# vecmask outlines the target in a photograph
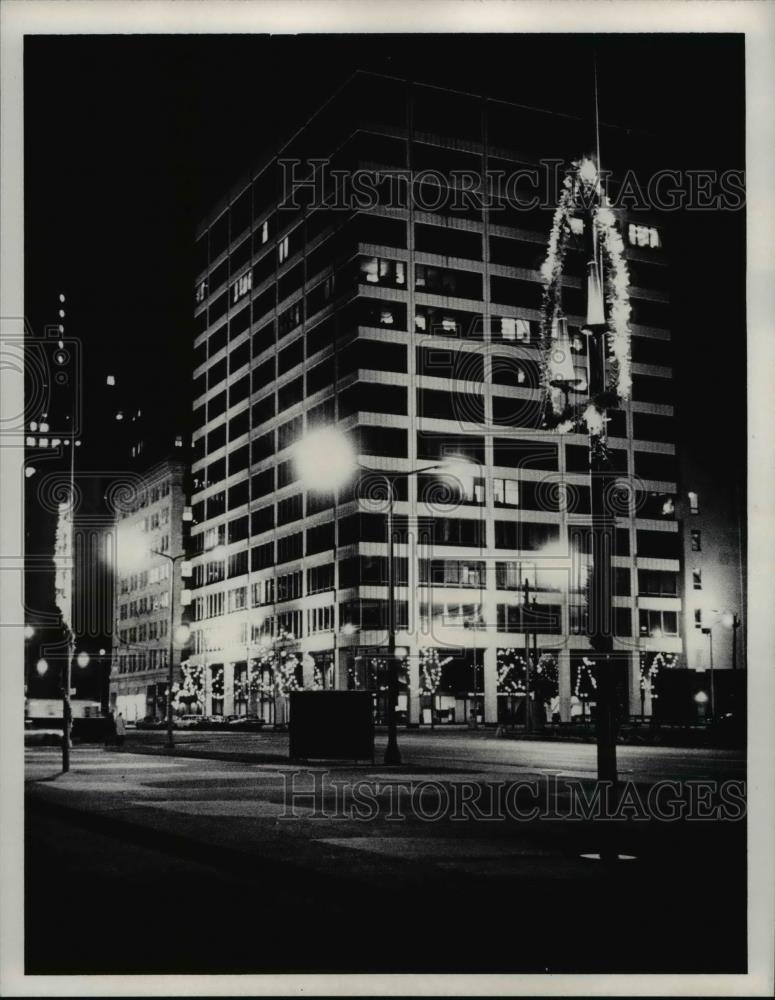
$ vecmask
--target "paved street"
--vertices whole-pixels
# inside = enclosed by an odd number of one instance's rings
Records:
[[[596,747],[594,743],[496,739],[493,730],[419,730],[400,730],[399,739],[405,763],[432,767],[439,764],[469,770],[473,768],[494,774],[558,774],[591,778],[596,774]],[[651,782],[667,779],[742,779],[745,775],[745,760],[742,751],[631,746],[625,745],[617,748],[620,775],[626,780]],[[183,731],[174,733],[180,751],[200,754],[233,755],[288,759],[288,733],[270,731],[258,733]],[[166,733],[156,730],[129,730],[128,745],[133,749],[159,749],[165,742]],[[376,740],[376,761],[381,760],[386,740],[384,733],[378,733]]]
[[[405,765],[392,769],[370,764],[302,767],[288,762],[284,734],[180,733],[174,756],[162,750],[163,732],[131,732],[124,751],[76,746],[70,774],[60,775],[60,752],[54,748],[27,749],[27,958],[31,972],[113,972],[323,970],[659,971],[740,970],[744,954],[744,822],[599,822],[528,816],[531,800],[518,793],[518,811],[483,818],[470,808],[437,809],[444,796],[483,794],[479,807],[502,800],[502,782],[534,780],[548,790],[555,775],[568,775],[571,785],[590,789],[595,747],[581,744],[517,743],[494,739],[492,733],[404,734]],[[743,763],[733,753],[626,748],[619,753],[624,779],[738,777]],[[636,859],[608,866],[579,857],[610,843]],[[64,898],[72,918],[63,928],[55,917]],[[555,790],[552,802],[562,816],[568,796]]]

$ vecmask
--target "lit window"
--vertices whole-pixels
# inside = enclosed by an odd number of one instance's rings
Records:
[[[660,248],[661,242],[658,230],[654,227],[643,226],[630,223],[628,227],[628,238],[631,245],[641,247]]]
[[[176,435],[175,440],[175,448],[179,448],[183,446],[183,442],[182,435]]]
[[[448,332],[457,333],[457,324],[454,318],[447,317],[443,317],[441,325],[444,331]]]
[[[701,569],[696,569],[692,571],[693,589],[698,590],[702,590],[702,573]]]
[[[261,226],[261,243],[264,244],[268,241],[269,235],[269,223],[266,219]]]
[[[520,341],[529,342],[530,340],[530,325],[529,321],[522,319],[516,319],[516,339]]]
[[[278,245],[278,252],[279,262],[282,263],[289,257],[289,237],[287,236],[282,239]]]
[[[361,266],[361,272],[364,280],[368,283],[379,283],[379,275],[378,271],[379,263],[378,258],[372,257],[363,260]]]
[[[505,479],[493,479],[493,494],[495,505],[519,506],[519,484],[517,480]]]
[[[691,550],[697,552],[701,551],[701,531],[694,529],[691,532]]]
[[[514,341],[516,338],[516,320],[509,318],[501,318],[501,336],[503,340]]]
[[[382,310],[380,313],[380,325],[393,325],[394,321],[393,313],[389,310]]]
[[[115,377],[114,375],[107,375],[106,382],[107,386],[115,386],[116,382]]]
[[[698,493],[690,491],[688,494],[689,505],[691,514],[699,514],[699,504]]]

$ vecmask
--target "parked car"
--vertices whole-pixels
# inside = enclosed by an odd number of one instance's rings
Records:
[[[175,721],[176,728],[193,728],[202,725],[203,721],[204,721],[202,716],[198,714],[184,714],[177,717]]]
[[[243,716],[232,716],[228,718],[228,724],[231,729],[240,729],[248,731],[258,731],[262,729],[265,724],[263,719],[254,715],[247,715]]]

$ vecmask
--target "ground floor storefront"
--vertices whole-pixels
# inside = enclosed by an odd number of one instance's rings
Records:
[[[596,664],[589,651],[535,645],[493,646],[484,648],[398,647],[399,679],[396,708],[399,724],[430,726],[461,725],[523,725],[527,707],[530,703],[530,723],[537,726],[554,722],[593,722],[597,706]],[[174,699],[175,714],[254,717],[269,725],[287,724],[291,692],[304,689],[366,690],[373,692],[377,724],[387,720],[388,660],[384,649],[364,647],[305,651],[302,647],[270,651],[259,656],[213,662],[190,660],[184,666]],[[679,660],[674,653],[619,651],[612,654],[616,669],[616,690],[620,715],[650,718],[657,710],[662,673],[671,670]],[[165,702],[162,693],[146,691],[147,714],[158,713]]]

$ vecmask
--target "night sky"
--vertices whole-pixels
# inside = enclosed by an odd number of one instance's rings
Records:
[[[160,36],[28,37],[25,43],[25,311],[34,331],[55,320],[58,292],[68,294],[68,335],[81,339],[84,359],[85,455],[94,468],[115,469],[115,429],[98,409],[105,372],[114,372],[145,401],[170,414],[188,406],[193,316],[193,233],[199,220],[253,162],[274,149],[356,68],[371,70],[573,114],[588,114],[592,89],[592,48],[597,50],[601,119],[608,123],[659,134],[665,169],[744,169],[744,36],[700,35],[584,36]],[[734,455],[718,465],[720,485],[743,473],[745,378],[745,212],[671,212],[671,247],[680,430],[684,452],[703,462]],[[28,545],[43,549],[48,527],[28,508]]]

